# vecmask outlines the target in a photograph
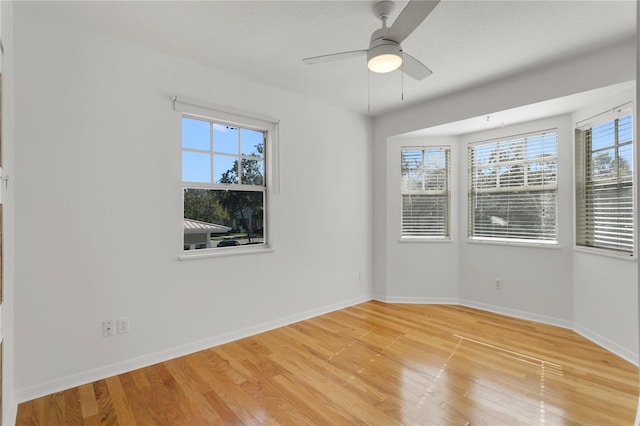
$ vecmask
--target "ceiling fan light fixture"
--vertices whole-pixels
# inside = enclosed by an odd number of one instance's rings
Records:
[[[377,73],[387,73],[398,69],[402,63],[402,53],[399,46],[396,44],[383,44],[374,47],[369,50],[367,55],[368,57],[368,69]]]

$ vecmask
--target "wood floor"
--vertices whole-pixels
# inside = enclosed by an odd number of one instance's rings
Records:
[[[376,425],[523,425],[527,424],[548,425],[577,424],[600,425],[629,425],[633,423],[638,396],[638,369],[571,331],[458,306],[436,305],[402,305],[369,302],[248,338],[20,404],[17,425],[343,425],[359,424]]]

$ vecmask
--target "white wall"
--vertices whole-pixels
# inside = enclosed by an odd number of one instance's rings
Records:
[[[572,129],[569,115],[530,122],[492,130],[464,135],[460,138],[461,188],[459,195],[461,205],[467,208],[466,196],[468,189],[467,144],[485,140],[556,128],[558,141],[558,247],[538,247],[467,242],[466,237],[460,245],[461,268],[460,297],[465,303],[480,306],[488,306],[496,310],[544,320],[562,325],[570,325],[573,317],[572,290],[572,174]],[[460,226],[464,236],[468,235],[466,215],[460,215]],[[495,278],[501,278],[504,286],[501,290],[495,290]]]
[[[574,319],[577,331],[606,347],[637,363],[638,345],[638,268],[637,261],[593,254],[575,250],[573,258],[574,288]],[[635,105],[635,87],[630,87],[624,91],[593,105],[586,106],[573,114],[572,124],[609,110],[628,102],[634,102],[634,113],[637,117]],[[636,164],[636,180],[638,169]],[[638,149],[637,143],[633,148]],[[634,134],[638,134],[636,128]]]
[[[386,209],[386,238],[388,242],[386,256],[387,260],[386,293],[381,299],[391,302],[430,303],[449,303],[457,301],[459,273],[458,242],[459,236],[457,219],[458,213],[458,201],[456,196],[458,192],[458,137],[437,137],[410,138],[404,137],[390,138],[387,143],[386,159],[387,173],[386,190],[389,197]],[[430,146],[450,146],[451,150],[451,222],[451,241],[401,241],[401,206],[402,201],[400,192],[401,176],[400,148],[411,146]]]
[[[17,399],[23,400],[329,310],[370,299],[371,285],[358,280],[360,271],[370,278],[371,216],[371,124],[368,118],[88,31],[35,14],[21,4],[15,4],[15,234],[19,236],[15,244],[15,381]],[[277,242],[276,252],[179,261],[182,237],[181,221],[180,120],[169,99],[176,94],[280,119],[280,193],[275,195],[272,230]],[[130,317],[131,333],[109,338],[101,338],[101,321],[108,318]]]
[[[2,193],[3,213],[2,248],[3,266],[2,270],[3,280],[3,295],[1,316],[2,328],[2,418],[0,422],[4,425],[14,424],[17,410],[14,388],[14,329],[13,325],[14,299],[14,254],[13,243],[15,234],[13,224],[14,215],[13,210],[13,181],[12,184],[0,189]],[[11,83],[13,78],[13,2],[1,2],[1,37],[4,50],[2,69],[2,159],[3,175],[8,176],[13,176],[13,88]]]

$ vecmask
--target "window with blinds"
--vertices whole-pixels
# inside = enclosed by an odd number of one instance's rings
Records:
[[[413,238],[417,237],[430,238],[450,238],[450,147],[412,147],[401,149],[401,183],[402,205],[401,234],[402,238]]]
[[[556,128],[528,134],[513,136],[508,138],[475,143],[468,146],[469,183],[468,200],[468,234],[470,239],[488,239],[543,243],[557,243],[557,141]]]
[[[577,125],[575,141],[576,177],[576,245],[606,250],[628,255],[634,255],[634,212],[633,151],[633,119],[631,111],[631,104],[627,104]]]

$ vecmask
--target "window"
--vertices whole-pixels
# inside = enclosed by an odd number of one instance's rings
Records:
[[[469,145],[468,150],[469,178],[468,207],[468,234],[470,239],[489,239],[518,242],[557,243],[557,141],[556,130],[552,129],[498,140],[486,141]]]
[[[430,237],[446,238],[450,237],[450,147],[411,147],[401,149],[401,177],[402,215],[401,238],[423,237],[432,238]]]
[[[602,114],[586,122],[578,123],[575,140],[576,168],[576,246],[591,247],[628,255],[634,255],[634,213],[633,152],[633,120],[631,112],[631,105],[615,108],[613,112]]]
[[[265,245],[266,227],[266,155],[267,130],[248,126],[245,127],[195,116],[182,115],[182,159],[184,250],[217,249],[236,250],[246,246]]]

